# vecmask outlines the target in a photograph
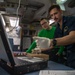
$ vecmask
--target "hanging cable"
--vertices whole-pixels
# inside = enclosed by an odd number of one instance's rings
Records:
[[[19,0],[19,2],[16,12],[17,19],[16,20],[15,27],[12,28],[8,33],[12,31],[12,30],[16,28],[18,17],[19,10],[21,2],[21,0]]]

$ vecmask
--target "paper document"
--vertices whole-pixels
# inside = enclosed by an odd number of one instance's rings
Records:
[[[66,71],[60,70],[41,70],[39,74],[40,75],[75,75],[75,70],[64,70]]]
[[[32,38],[36,41],[36,45],[40,47],[38,48],[50,48],[50,39],[49,38],[41,37],[34,37]]]

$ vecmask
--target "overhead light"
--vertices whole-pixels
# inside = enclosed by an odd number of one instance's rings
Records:
[[[60,7],[62,10],[66,10],[65,9],[64,3],[68,0],[56,0],[56,2]]]
[[[6,31],[9,32],[10,31],[8,26],[7,28],[6,26]]]
[[[60,0],[64,2],[64,1],[68,1],[66,0]]]
[[[0,0],[0,2],[4,2],[4,0]]]
[[[59,4],[59,5],[61,9],[61,10],[65,11],[65,7],[64,4]]]
[[[56,3],[59,4],[63,4],[68,0],[56,0]]]

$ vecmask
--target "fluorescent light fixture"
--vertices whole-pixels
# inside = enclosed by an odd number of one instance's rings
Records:
[[[9,17],[10,25],[13,27],[18,27],[19,23],[19,18],[15,17]]]
[[[65,11],[65,7],[64,4],[59,4],[59,5],[61,9],[61,10]]]
[[[4,2],[4,0],[0,0],[0,2]]]
[[[7,27],[6,26],[6,31],[9,32],[9,28]]]
[[[60,0],[64,2],[68,0]]]
[[[64,3],[68,0],[56,0],[56,2],[60,7],[62,10],[66,10],[65,9]]]
[[[56,3],[59,4],[63,4],[68,0],[56,0]]]

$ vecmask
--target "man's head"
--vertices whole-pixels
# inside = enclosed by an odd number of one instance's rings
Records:
[[[54,19],[55,22],[60,22],[62,18],[62,11],[59,5],[52,5],[49,9],[49,14],[52,19]]]
[[[50,25],[49,27],[49,22],[46,18],[42,18],[40,21],[40,23],[43,29],[49,29]]]

